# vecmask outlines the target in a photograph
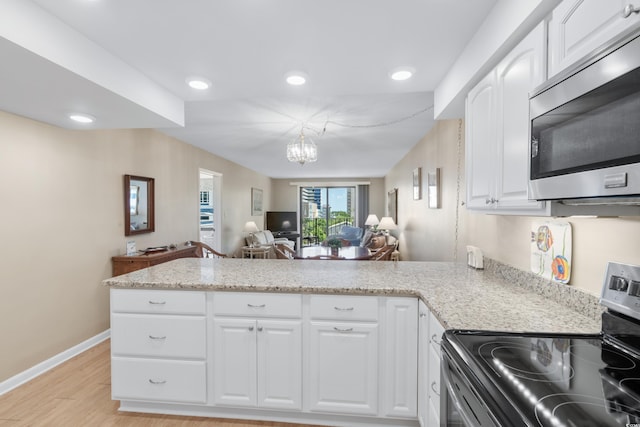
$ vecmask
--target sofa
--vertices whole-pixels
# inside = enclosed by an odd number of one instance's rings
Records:
[[[332,239],[342,239],[340,240],[348,241],[351,246],[360,246],[364,231],[362,228],[348,225],[343,225],[338,234],[331,235],[327,237],[327,240]]]
[[[295,242],[291,241],[286,238],[275,238],[270,230],[264,230],[253,233],[245,239],[248,246],[271,246],[272,248],[277,244],[282,244],[288,247],[293,251],[295,248]],[[275,250],[271,249],[269,254],[269,258],[276,258]]]

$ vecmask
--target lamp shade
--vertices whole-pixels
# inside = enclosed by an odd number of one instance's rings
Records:
[[[255,222],[253,221],[249,221],[245,223],[243,230],[244,232],[248,232],[251,233],[259,231],[259,230]]]
[[[397,228],[397,226],[394,221],[391,217],[382,217],[378,225],[378,229],[383,230],[393,230]]]
[[[376,214],[369,214],[365,222],[365,225],[369,226],[373,226],[378,225],[380,221],[379,220]]]

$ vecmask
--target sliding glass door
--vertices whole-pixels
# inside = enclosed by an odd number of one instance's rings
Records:
[[[302,241],[303,245],[314,245],[319,244],[327,238],[327,236],[339,233],[343,225],[354,225],[356,221],[356,187],[301,187],[300,191],[301,209],[301,219]]]

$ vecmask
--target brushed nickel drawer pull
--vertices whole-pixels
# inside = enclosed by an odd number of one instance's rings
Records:
[[[166,303],[166,301],[157,301],[149,300],[148,303],[154,305],[165,305]]]
[[[168,337],[164,336],[157,336],[149,335],[149,338],[153,340],[164,340]]]
[[[349,328],[343,329],[335,327],[334,326],[334,330],[340,332],[352,332],[353,330],[353,328]]]
[[[353,311],[354,309],[354,307],[341,308],[341,307],[334,306],[334,309],[338,311]]]
[[[248,303],[247,306],[251,308],[265,308],[266,306],[266,304],[255,305],[253,304]]]
[[[436,381],[433,381],[431,384],[431,388],[434,393],[438,396],[440,396],[439,390],[436,389],[436,385],[437,385]]]
[[[164,380],[158,380],[148,379],[149,383],[156,385],[161,385],[166,383],[168,381]]]
[[[433,334],[431,338],[431,341],[435,343],[436,345],[440,346],[441,344],[441,342],[437,340],[437,334]]]

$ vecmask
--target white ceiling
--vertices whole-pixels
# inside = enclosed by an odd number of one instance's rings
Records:
[[[96,117],[95,128],[150,127],[274,178],[382,177],[432,128],[434,91],[497,0],[230,0],[4,0],[0,5],[0,109],[64,127],[79,128],[65,119],[68,112],[81,110]],[[318,146],[318,162],[302,166],[285,161],[286,144],[298,134],[302,125]],[[196,75],[212,80],[212,89],[198,93],[185,84],[186,77]],[[303,70],[309,77],[307,85],[294,87],[285,84],[284,75],[291,70]],[[399,82],[389,79],[389,71],[400,66],[411,66],[417,71],[412,79]]]

